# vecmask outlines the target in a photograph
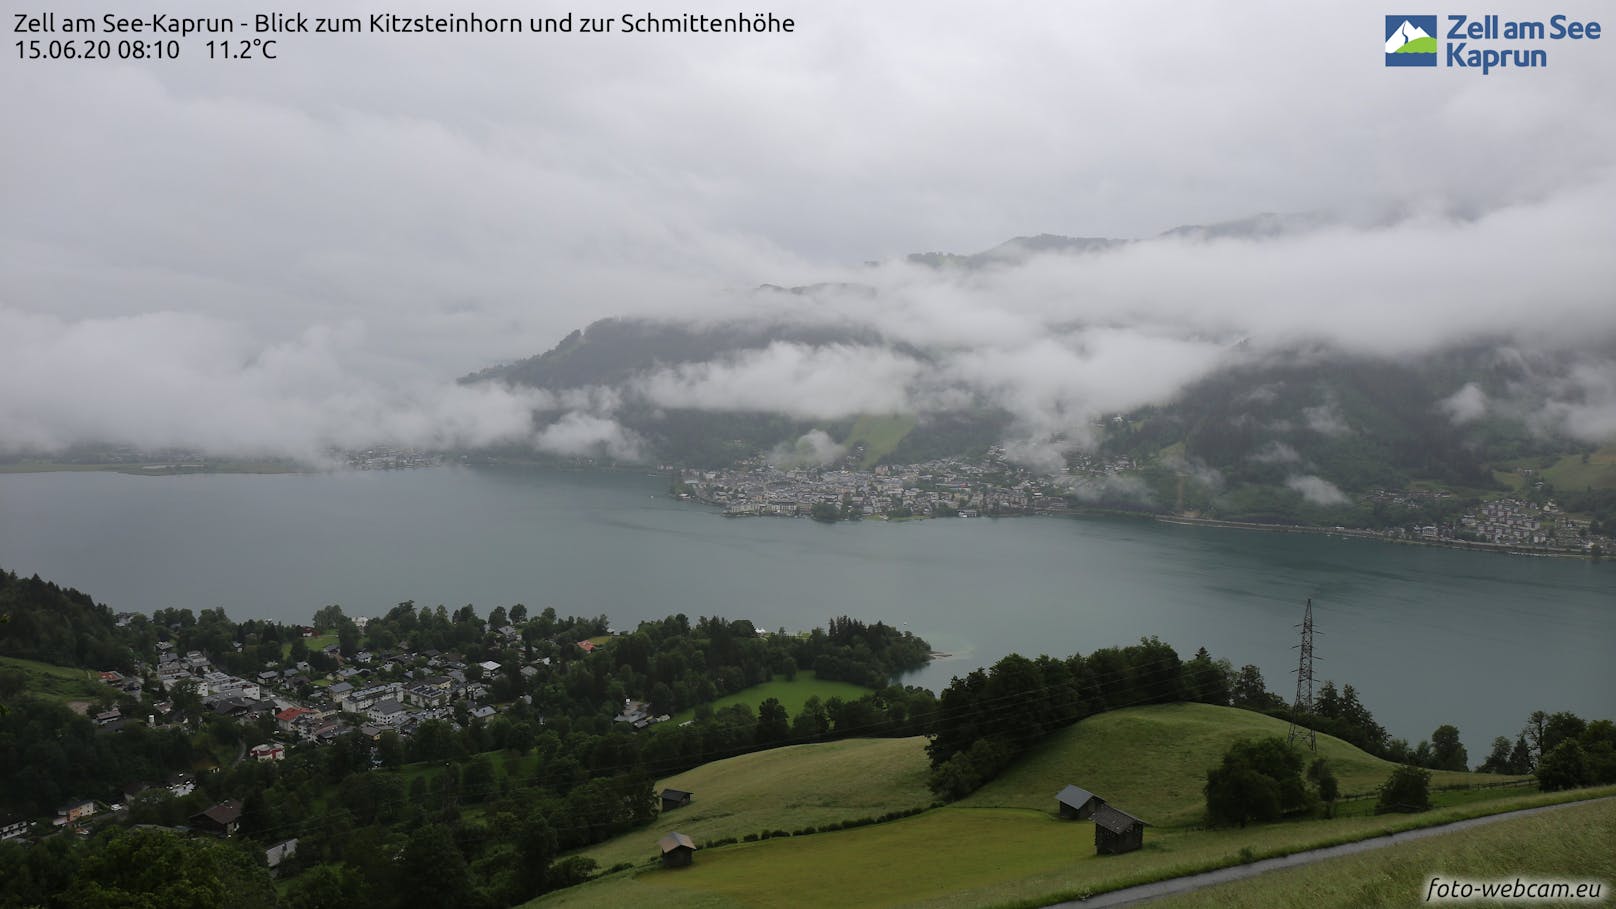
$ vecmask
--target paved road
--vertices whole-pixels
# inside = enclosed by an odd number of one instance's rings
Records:
[[[1183,893],[1222,883],[1249,878],[1271,871],[1309,864],[1331,858],[1359,853],[1425,838],[1472,828],[1504,820],[1616,799],[1616,795],[1600,798],[1518,810],[1377,837],[1341,845],[1305,851],[1279,857],[1112,891],[1086,899],[1058,903],[1046,909],[1091,909],[1137,905],[1169,895]]]

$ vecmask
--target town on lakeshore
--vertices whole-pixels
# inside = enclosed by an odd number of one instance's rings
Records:
[[[1139,467],[1132,458],[1078,457],[1057,476],[1040,476],[1005,459],[1003,449],[993,448],[980,460],[953,457],[906,465],[881,465],[866,471],[846,462],[832,467],[785,467],[757,457],[727,469],[665,468],[676,478],[672,487],[679,498],[721,507],[725,516],[809,517],[820,520],[959,518],[1070,514],[1085,508],[1086,490],[1128,475]],[[1525,494],[1465,504],[1447,490],[1374,490],[1360,497],[1365,504],[1387,506],[1410,513],[1447,513],[1450,518],[1365,529],[1271,525],[1204,519],[1192,512],[1158,514],[1165,519],[1184,522],[1330,532],[1377,539],[1540,554],[1587,556],[1616,551],[1616,539],[1592,530],[1592,521],[1565,513],[1553,498]]]

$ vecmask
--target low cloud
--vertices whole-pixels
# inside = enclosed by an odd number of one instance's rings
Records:
[[[1476,383],[1470,381],[1452,395],[1438,402],[1438,409],[1445,413],[1454,424],[1461,425],[1481,419],[1488,411],[1488,397]]]
[[[769,463],[782,467],[829,466],[847,455],[847,447],[837,443],[826,431],[815,429],[801,436],[792,443],[783,443],[775,448],[768,457]]]
[[[605,457],[615,460],[636,461],[645,459],[647,448],[638,435],[611,419],[572,410],[536,433],[532,439],[533,446],[544,452],[570,457]]]
[[[849,345],[812,346],[777,342],[761,350],[748,351],[714,362],[689,364],[658,370],[633,382],[633,393],[661,407],[715,410],[776,412],[807,419],[832,418],[853,414],[912,411],[909,388],[926,370],[917,360],[884,348]]]
[[[1250,460],[1260,463],[1275,464],[1293,464],[1302,462],[1302,457],[1292,446],[1276,440],[1270,442],[1250,455]]]
[[[1286,479],[1286,486],[1301,494],[1305,500],[1316,505],[1329,506],[1346,504],[1351,500],[1338,486],[1316,475],[1297,475]]]
[[[427,448],[473,447],[524,441],[532,432],[531,411],[550,402],[546,393],[494,384],[466,386],[405,376],[394,382],[379,382],[365,373],[378,364],[359,323],[321,324],[276,343],[260,344],[241,325],[194,314],[159,312],[127,317],[70,321],[0,307],[0,337],[7,338],[8,354],[0,359],[0,452],[48,452],[83,443],[130,444],[144,449],[195,448],[223,455],[322,458],[331,448],[355,448],[381,444]]]
[[[1320,405],[1304,408],[1302,414],[1306,427],[1313,432],[1329,437],[1340,437],[1351,433],[1351,429],[1336,402],[1331,400]]]
[[[1575,365],[1564,380],[1558,383],[1554,394],[1531,419],[1531,424],[1541,430],[1595,444],[1616,440],[1616,362],[1582,362]]]

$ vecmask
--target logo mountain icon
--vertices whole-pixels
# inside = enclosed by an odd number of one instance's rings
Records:
[[[1404,19],[1385,42],[1385,52],[1389,54],[1394,53],[1422,53],[1435,54],[1438,50],[1436,39],[1425,30],[1408,19]]]
[[[1438,17],[1434,15],[1411,15],[1385,15],[1384,48],[1385,65],[1389,67],[1436,67],[1438,63],[1438,43],[1434,35],[1438,30]]]

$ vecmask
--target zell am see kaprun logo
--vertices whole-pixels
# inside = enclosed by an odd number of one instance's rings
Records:
[[[1549,63],[1548,49],[1531,45],[1561,41],[1592,41],[1601,39],[1601,24],[1596,20],[1581,21],[1564,14],[1556,14],[1545,20],[1505,20],[1495,13],[1482,15],[1452,14],[1441,17],[1433,15],[1386,15],[1385,20],[1385,65],[1389,67],[1439,67],[1476,70],[1485,76],[1495,69],[1546,68]]]

